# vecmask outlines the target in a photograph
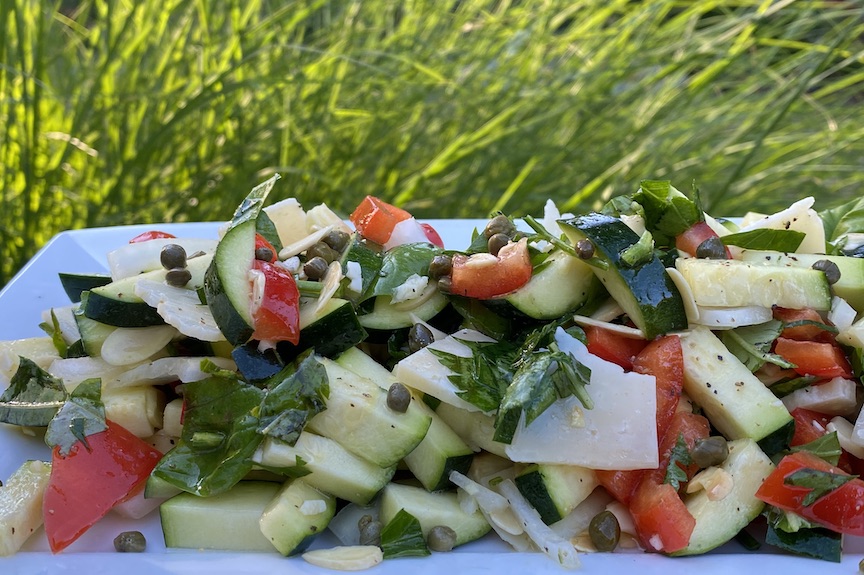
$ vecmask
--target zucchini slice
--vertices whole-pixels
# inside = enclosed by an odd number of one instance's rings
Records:
[[[254,331],[252,314],[250,309],[251,297],[251,288],[249,274],[254,262],[254,252],[256,224],[254,218],[229,229],[220,242],[204,278],[204,293],[216,323],[228,342],[234,345],[241,345],[250,339]]]
[[[639,241],[640,237],[618,218],[596,213],[591,213],[558,222],[574,246],[580,240],[589,239],[595,247],[595,256],[606,264],[605,270],[595,266],[592,270],[630,318],[645,334],[646,339],[650,340],[665,333],[684,330],[688,325],[683,299],[660,259],[656,255],[629,266],[622,258],[622,253]]]

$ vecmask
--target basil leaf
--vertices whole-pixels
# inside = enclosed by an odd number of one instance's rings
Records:
[[[373,296],[387,295],[392,296],[397,288],[406,282],[411,276],[415,275],[429,277],[429,266],[433,258],[442,252],[441,249],[426,243],[414,243],[396,246],[384,254],[381,268],[376,282],[372,292]]]
[[[307,421],[326,408],[326,400],[329,395],[329,382],[326,369],[310,352],[306,352],[296,364],[288,366],[270,379],[266,385],[268,392],[261,403],[258,432],[266,435],[270,435],[294,446]]]
[[[248,221],[256,219],[261,212],[267,197],[276,183],[280,178],[280,174],[273,174],[275,175],[253,188],[236,209],[231,221],[229,229],[233,228]]]
[[[265,465],[256,462],[256,467],[266,470],[278,475],[282,475],[294,479],[308,475],[313,472],[308,468],[307,463],[301,456],[295,456],[295,465],[288,467],[280,467]]]
[[[819,457],[833,465],[837,465],[842,451],[836,431],[833,431],[805,444],[791,447],[790,452],[806,451]]]
[[[58,447],[61,455],[66,457],[76,443],[81,442],[89,450],[86,437],[107,429],[104,406],[101,401],[101,379],[88,379],[78,385],[51,421],[46,432],[45,441],[49,447]]]
[[[202,496],[216,495],[229,489],[246,475],[252,468],[251,458],[263,438],[258,432],[259,422],[257,415],[265,392],[258,388],[232,378],[212,376],[207,379],[186,384],[181,387],[186,403],[183,431],[181,438],[177,445],[160,460],[153,472],[156,476],[185,491]],[[217,442],[202,442],[201,438],[222,438]]]
[[[812,528],[802,528],[793,532],[788,532],[769,524],[766,532],[765,543],[783,550],[798,555],[837,563],[841,563],[842,553],[842,535],[825,528],[818,527]]]
[[[857,198],[819,213],[825,231],[826,239],[831,243],[835,244],[847,234],[864,232],[864,198]]]
[[[676,443],[670,454],[670,459],[666,469],[663,482],[672,485],[676,491],[680,488],[681,484],[688,481],[686,467],[692,463],[692,459],[687,445],[684,439],[683,434],[679,433]]]
[[[749,231],[735,233],[720,237],[723,244],[754,250],[770,250],[782,252],[795,252],[805,237],[803,232],[781,229],[757,229]]]
[[[51,323],[45,322],[40,323],[39,326],[47,335],[51,337],[52,342],[60,357],[63,358],[68,358],[68,346],[63,336],[59,321],[53,308],[50,311]]]
[[[646,230],[640,237],[638,241],[620,253],[620,260],[628,267],[637,267],[644,263],[652,260],[654,256],[654,243],[652,234]]]
[[[818,380],[819,378],[815,376],[801,376],[778,382],[771,385],[770,390],[779,398],[785,397],[794,391],[808,387]]]
[[[438,359],[441,364],[455,372],[447,378],[460,390],[456,393],[459,397],[486,412],[490,412],[498,409],[503,395],[513,376],[512,366],[513,352],[510,345],[499,343],[494,344],[460,341],[473,352],[468,358],[434,349],[428,348]]]
[[[689,228],[694,224],[704,220],[704,215],[694,201],[672,186],[670,181],[643,180],[639,189],[632,198],[641,205],[644,211],[646,227],[654,235],[656,242],[659,246],[670,246],[674,244],[674,238]]]
[[[269,216],[265,211],[261,210],[256,219],[256,232],[260,235],[272,245],[276,251],[276,255],[283,247],[275,225]]]
[[[797,470],[783,479],[785,484],[800,487],[812,488],[801,503],[805,506],[810,506],[821,498],[853,479],[857,478],[857,475],[845,475],[807,468]]]
[[[795,366],[777,354],[770,353],[771,346],[783,329],[783,323],[778,320],[770,320],[767,322],[752,326],[747,326],[723,331],[721,339],[728,349],[743,363],[754,372],[766,363],[772,363],[784,368],[790,368]]]
[[[19,366],[12,378],[9,386],[0,397],[0,422],[25,427],[46,427],[64,404],[68,394],[62,381],[52,376],[29,359],[19,356]]]
[[[343,267],[343,272],[348,273],[348,262],[354,262],[359,266],[361,274],[361,288],[355,301],[363,301],[372,295],[370,291],[379,275],[383,262],[382,256],[379,252],[368,247],[367,243],[356,233],[352,242],[344,255],[342,263]]]
[[[384,526],[381,533],[381,546],[384,558],[388,559],[404,557],[428,556],[430,552],[424,539],[419,520],[404,509],[400,509],[393,519]]]

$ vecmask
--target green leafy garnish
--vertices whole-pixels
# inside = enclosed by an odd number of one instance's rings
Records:
[[[270,379],[266,385],[269,391],[262,402],[259,416],[260,420],[258,432],[275,437],[294,446],[307,421],[326,408],[326,400],[329,395],[329,383],[326,368],[308,351],[298,360],[299,364],[288,366]]]
[[[620,258],[623,263],[629,267],[637,267],[644,263],[652,260],[654,256],[654,243],[652,233],[646,230],[640,237],[638,241],[627,248],[620,254]]]
[[[256,218],[256,233],[260,235],[271,244],[276,251],[276,255],[283,247],[274,223],[266,212],[261,210]]]
[[[231,221],[229,229],[236,227],[248,221],[257,219],[262,210],[267,197],[281,176],[277,173],[267,180],[258,185],[253,188],[236,209]]]
[[[400,509],[393,519],[384,526],[381,532],[381,547],[385,559],[405,557],[428,556],[430,552],[424,539],[419,520],[404,509]]]
[[[749,231],[730,234],[720,238],[724,245],[730,245],[753,250],[770,250],[782,252],[795,252],[806,235],[802,232],[784,229],[757,229]]]
[[[45,441],[49,447],[57,447],[62,456],[68,455],[74,445],[80,441],[89,450],[87,436],[103,431],[107,428],[104,405],[101,401],[101,379],[88,379],[78,385],[48,425]]]
[[[62,381],[52,376],[29,359],[20,356],[18,369],[11,379],[9,386],[0,397],[0,422],[25,427],[46,427],[64,404],[68,394]]]
[[[432,260],[435,256],[441,253],[441,249],[426,243],[413,243],[397,246],[387,251],[384,255],[378,278],[372,289],[371,295],[376,296],[386,295],[391,297],[397,288],[404,284],[411,276],[415,275],[423,277],[429,275],[429,267]]]
[[[775,383],[770,386],[770,390],[779,398],[784,397],[797,390],[805,388],[811,385],[820,379],[816,376],[800,376]]]
[[[783,323],[778,320],[771,320],[761,324],[723,331],[721,338],[726,347],[743,363],[752,371],[756,371],[766,363],[772,363],[784,368],[791,368],[795,366],[777,354],[770,353],[771,346],[783,329]]]
[[[669,462],[666,469],[663,482],[672,485],[675,490],[680,489],[681,484],[688,481],[686,467],[692,463],[692,459],[689,449],[683,436],[680,432],[675,445],[671,450]]]
[[[513,346],[505,342],[491,343],[482,343],[459,340],[471,350],[471,355],[467,357],[452,354],[439,350],[428,348],[438,359],[441,364],[455,372],[447,378],[459,389],[457,396],[488,413],[497,409],[513,375],[512,366],[514,359]]]
[[[813,454],[833,465],[837,465],[842,451],[836,431],[832,431],[806,444],[791,447],[789,451],[794,452],[805,451]]]
[[[644,211],[646,223],[658,246],[669,246],[674,245],[674,238],[696,223],[704,220],[704,215],[695,202],[671,185],[671,181],[642,180],[638,191],[634,194],[632,199],[640,204]]]
[[[782,510],[769,505],[763,513],[767,520],[766,544],[771,545],[798,555],[835,562],[839,562],[841,558],[841,551],[842,535],[822,527],[792,512]]]
[[[813,469],[805,468],[798,470],[787,476],[784,480],[784,484],[800,487],[811,488],[802,502],[802,505],[809,506],[846,483],[858,477],[857,475],[845,475]]]

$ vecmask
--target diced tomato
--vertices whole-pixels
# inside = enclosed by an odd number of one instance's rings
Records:
[[[696,256],[696,251],[699,245],[706,240],[713,237],[720,237],[705,221],[701,221],[694,224],[676,237],[676,248],[692,256]],[[726,258],[731,259],[731,253],[727,246],[726,251]]]
[[[300,335],[299,316],[299,291],[296,283],[291,273],[276,265],[260,260],[255,260],[253,267],[264,275],[264,288],[260,304],[253,314],[254,328],[253,339],[275,341],[288,341],[294,344],[298,344]]]
[[[837,344],[811,341],[801,341],[780,337],[775,342],[774,352],[795,365],[795,371],[801,375],[811,375],[827,379],[837,377],[852,378],[852,368],[842,349]]]
[[[169,239],[177,237],[172,234],[156,230],[152,230],[140,234],[136,236],[129,240],[129,244],[135,243],[139,243],[155,239]]]
[[[256,233],[255,238],[255,245],[256,255],[260,248],[265,248],[269,250],[273,254],[271,258],[267,261],[270,263],[274,263],[278,260],[276,248],[267,240],[261,235]]]
[[[662,440],[676,411],[683,387],[683,354],[678,336],[665,336],[647,344],[642,340],[632,340],[599,328],[589,327],[585,329],[589,342],[588,349],[591,350],[592,332],[596,343],[610,334],[623,340],[640,342],[641,349],[629,357],[631,366],[637,372],[655,376],[657,403],[657,431],[658,443]],[[646,474],[646,470],[625,470],[619,471],[597,470],[596,474],[601,485],[617,500],[628,506],[635,490]],[[615,345],[613,349],[622,349]],[[601,353],[592,352],[602,357]],[[603,333],[594,333],[598,330]]]
[[[809,341],[834,342],[833,334],[818,325],[808,323],[806,324],[783,328],[781,336],[790,339],[801,341]],[[819,312],[811,308],[799,309],[794,309],[778,307],[773,307],[773,317],[787,324],[799,322],[814,322],[820,324],[824,324],[825,322]]]
[[[671,335],[656,339],[643,348],[633,360],[633,370],[639,373],[653,375],[656,381],[657,413],[657,428],[658,438],[663,438],[671,420],[678,407],[678,403],[682,393],[684,381],[684,373],[683,354],[679,336]]]
[[[826,427],[831,418],[829,416],[814,411],[799,407],[790,412],[794,419],[795,430],[790,445],[795,446],[803,445],[817,439],[826,433]]]
[[[354,211],[349,218],[359,233],[365,238],[371,241],[382,245],[387,242],[396,224],[411,217],[410,213],[373,196],[366,196]]]
[[[430,224],[426,223],[421,223],[421,228],[422,227],[429,242],[438,247],[444,248],[444,243],[441,237],[438,233]]]
[[[649,344],[645,339],[628,337],[610,330],[595,326],[585,326],[584,330],[587,338],[587,347],[589,352],[607,361],[617,364],[627,371],[633,371],[633,359]]]
[[[636,489],[629,508],[639,538],[643,546],[649,550],[671,553],[685,548],[689,543],[696,521],[672,485],[659,482],[648,476]]]
[[[810,453],[801,451],[785,456],[756,492],[756,497],[769,504],[795,513],[837,532],[849,535],[864,536],[864,514],[862,510],[864,499],[864,481],[856,478],[849,481],[819,498],[812,504],[805,506],[804,499],[812,489],[788,484],[784,481],[794,472],[805,469],[810,469],[840,475],[848,475],[845,471]]]
[[[490,299],[508,294],[523,286],[530,280],[533,270],[527,246],[527,240],[523,239],[517,242],[510,242],[502,248],[496,257],[487,253],[475,254],[468,256],[460,254],[454,255],[452,259],[451,294],[479,299]]]
[[[660,465],[657,470],[652,471],[655,480],[662,481],[665,476],[670,460],[672,451],[681,436],[688,448],[692,450],[697,440],[708,438],[710,431],[710,426],[708,421],[704,416],[685,411],[681,411],[673,414],[668,426],[659,444]],[[699,469],[695,466],[689,466],[685,471],[689,480]]]
[[[72,543],[116,505],[131,495],[147,478],[161,457],[160,452],[116,423],[107,420],[107,430],[87,436],[87,446],[78,442],[64,458],[56,447],[52,455],[52,467],[49,482],[43,499],[43,513],[45,529],[52,552],[57,553]]]

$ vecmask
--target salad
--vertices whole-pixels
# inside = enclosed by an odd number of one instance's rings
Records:
[[[49,447],[42,461],[24,461],[0,488],[0,555],[14,555],[42,525],[51,552],[60,553],[110,512],[133,520],[158,514],[166,547],[278,552],[334,569],[369,568],[388,558],[439,554],[494,533],[518,552],[544,552],[563,567],[578,567],[581,552],[642,551],[678,556],[703,554],[735,540],[829,561],[840,561],[844,536],[864,536],[864,483],[858,477],[864,456],[864,417],[859,417],[864,297],[864,242],[851,205],[817,213],[812,197],[770,216],[752,214],[737,222],[714,219],[669,182],[644,181],[635,193],[615,198],[594,214],[562,215],[550,201],[541,217],[516,220],[501,213],[479,223],[468,245],[446,247],[434,227],[379,199],[367,197],[345,222],[324,205],[305,210],[292,198],[267,204],[276,176],[252,190],[216,239],[179,237],[153,230],[108,253],[109,275],[70,270],[59,275],[72,303],[44,311],[44,336],[0,343],[0,421],[42,438]],[[147,543],[132,531],[116,539],[117,550],[140,551]],[[320,545],[325,530],[336,545]]]

